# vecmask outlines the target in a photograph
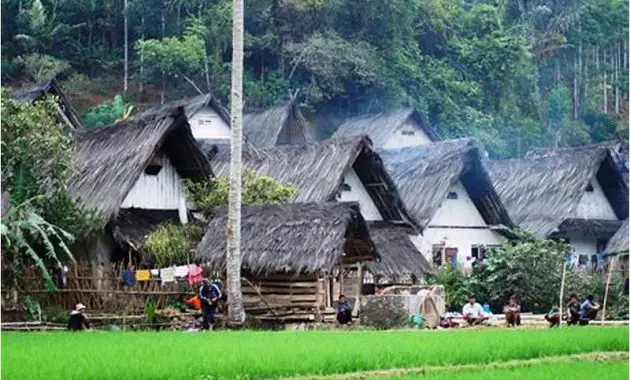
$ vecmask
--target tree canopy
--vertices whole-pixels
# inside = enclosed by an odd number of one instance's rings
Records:
[[[303,105],[321,113],[331,111],[347,116],[411,105],[422,109],[443,138],[475,136],[494,157],[522,156],[529,148],[578,145],[626,135],[628,118],[628,0],[541,0],[536,2],[517,0],[435,0],[352,1],[348,0],[249,0],[245,2],[245,102],[247,107],[265,107],[285,99],[298,89]],[[173,99],[213,89],[228,99],[231,61],[231,0],[158,1],[154,0],[131,1],[126,12],[123,1],[107,0],[100,2],[45,0],[3,0],[2,29],[2,72],[5,80],[39,80],[60,74],[70,93],[93,100],[83,111],[113,97],[123,89],[123,48],[129,46],[129,89],[125,99],[141,108],[164,99]],[[81,74],[89,77],[89,88],[72,88]],[[128,41],[125,45],[124,16],[128,17]]]

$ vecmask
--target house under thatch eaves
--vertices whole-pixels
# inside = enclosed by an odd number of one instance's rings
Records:
[[[290,101],[264,110],[246,110],[243,115],[243,133],[254,146],[262,148],[285,145],[304,145],[312,143],[316,141],[316,135],[312,128],[306,120],[299,109],[298,104],[294,101]]]
[[[79,115],[70,102],[60,87],[56,80],[53,80],[35,85],[31,87],[14,91],[13,96],[16,100],[22,101],[31,104],[50,95],[57,97],[58,110],[59,118],[70,127],[74,129],[82,129],[83,127]]]
[[[341,138],[335,138],[303,146],[286,146],[248,151],[244,151],[243,158],[244,166],[254,170],[259,174],[271,176],[283,183],[292,184],[298,188],[290,202],[325,202],[329,201],[350,202],[358,202],[363,216],[367,221],[380,221],[391,226],[412,227],[413,232],[418,233],[417,225],[406,209],[392,180],[386,170],[378,154],[372,150],[369,138],[365,136],[350,136]],[[216,156],[212,163],[217,175],[227,175],[229,171],[229,152],[225,151]],[[387,255],[390,247],[384,240],[380,240],[381,245],[376,245],[382,257]],[[409,243],[397,246],[396,250],[409,250],[407,255],[411,256],[417,253]],[[420,273],[415,266],[409,270],[414,270],[418,279],[422,279],[427,273]]]
[[[494,189],[487,173],[482,164],[479,150],[472,139],[458,139],[414,147],[379,151],[382,158],[411,214],[424,230],[422,242],[415,241],[417,248],[437,267],[449,261],[455,265],[459,262],[466,268],[471,262],[467,257],[481,258],[485,250],[501,243],[501,233],[513,224]]]
[[[139,231],[145,235],[162,220],[167,221],[176,220],[184,224],[189,220],[183,180],[202,181],[208,179],[212,174],[208,160],[199,149],[192,135],[183,108],[162,107],[126,120],[122,123],[95,130],[82,130],[75,133],[75,161],[79,172],[71,179],[69,190],[71,195],[82,200],[89,207],[101,212],[105,232],[93,250],[100,262],[108,262],[117,246],[127,253],[129,249],[137,252],[145,241],[139,237]],[[112,236],[116,238],[118,245],[111,240]]]
[[[393,225],[385,221],[373,221],[368,223],[368,229],[372,240],[377,248],[378,252],[386,252],[380,256],[380,261],[370,262],[366,264],[366,268],[372,276],[377,279],[381,278],[388,283],[416,283],[418,279],[424,278],[426,275],[434,272],[432,266],[414,245],[409,236],[418,234],[412,229]]]
[[[438,134],[432,129],[427,118],[417,108],[405,108],[385,113],[381,113],[374,115],[363,115],[348,120],[339,126],[333,137],[339,137],[357,135],[368,135],[373,142],[375,148],[380,149],[394,149],[406,147],[424,145],[433,142],[441,140]]]
[[[276,205],[242,206],[241,249],[244,281],[243,288],[245,308],[252,314],[262,313],[264,317],[284,319],[321,319],[323,311],[334,302],[332,277],[348,266],[360,266],[363,262],[377,259],[376,252],[358,205],[354,203],[299,203]],[[211,267],[221,272],[225,270],[227,208],[221,208],[210,221],[206,233],[197,249],[196,258],[201,259]]]
[[[542,155],[533,156],[529,158],[500,161],[486,161],[492,180],[513,221],[520,227],[530,231],[541,237],[559,236],[564,237],[574,246],[576,256],[581,262],[597,260],[596,254],[604,251],[607,242],[628,215],[628,187],[606,144],[601,144],[584,148],[564,149]]]

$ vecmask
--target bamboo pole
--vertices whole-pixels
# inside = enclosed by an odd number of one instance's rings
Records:
[[[613,257],[610,261],[608,271],[605,289],[602,312],[601,320],[603,321],[605,320],[607,301],[612,274],[613,268],[615,264],[615,257]]]
[[[563,306],[564,293],[564,289],[566,274],[566,263],[567,262],[563,261],[562,269],[561,286],[559,300],[559,318],[560,316],[559,322],[559,326],[563,325],[562,324]]]

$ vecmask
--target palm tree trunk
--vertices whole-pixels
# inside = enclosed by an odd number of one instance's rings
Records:
[[[231,128],[232,132],[231,149],[231,158],[228,209],[227,244],[226,266],[227,274],[227,289],[229,306],[228,311],[229,324],[233,326],[241,326],[245,319],[245,313],[243,305],[241,285],[241,265],[242,261],[240,248],[241,230],[241,204],[242,182],[241,178],[242,166],[241,158],[242,142],[242,102],[243,57],[244,9],[243,0],[233,0],[233,34],[232,39],[233,45],[232,56],[231,91],[230,107],[231,111]]]
[[[603,112],[606,113],[608,112],[608,102],[607,81],[607,69],[606,54],[606,50],[604,47],[603,54],[603,63],[602,61],[603,67]]]
[[[124,0],[124,8],[123,13],[124,11],[124,87],[124,92],[127,92],[128,86],[128,0]]]
[[[615,99],[615,114],[619,116],[620,108],[619,85],[618,80],[619,82],[619,70],[620,62],[621,48],[619,42],[617,42],[617,53],[614,58],[614,77]]]

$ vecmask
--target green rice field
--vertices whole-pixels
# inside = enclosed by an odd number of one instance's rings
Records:
[[[204,333],[164,332],[82,332],[2,333],[2,379],[204,379],[246,377],[255,378],[274,378],[288,376],[338,374],[362,371],[491,363],[594,352],[628,352],[628,327],[589,327],[554,329],[484,329],[440,331],[396,331],[388,332],[366,331],[276,332],[232,331]],[[602,363],[586,363],[598,366]]]
[[[410,380],[414,379],[431,380],[509,380],[554,379],[589,380],[598,379],[596,380],[612,379],[627,380],[629,375],[629,366],[627,362],[617,361],[612,362],[583,362],[543,364],[531,366],[527,366],[504,369],[503,368],[455,372],[447,371],[440,373],[423,375],[419,374],[395,377],[388,377],[392,380]]]

